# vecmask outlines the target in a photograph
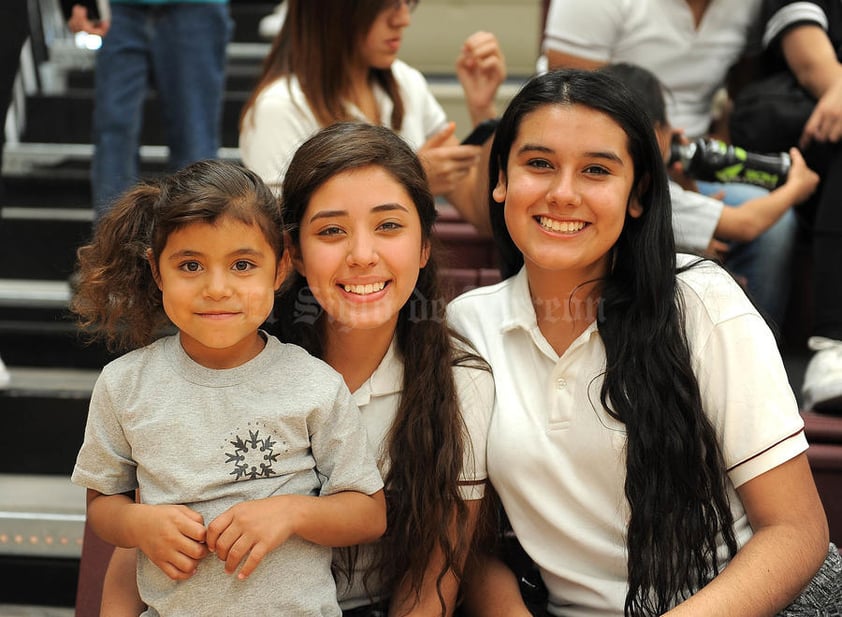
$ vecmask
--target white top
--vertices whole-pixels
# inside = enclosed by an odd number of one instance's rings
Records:
[[[750,46],[754,51],[755,43],[748,44],[753,25],[759,14],[761,0],[712,0],[696,31],[689,5],[683,0],[553,0],[548,14],[543,45],[544,51],[554,50],[598,62],[626,62],[640,65],[655,74],[671,93],[667,95],[668,118],[673,126],[684,129],[689,138],[705,135],[710,125],[713,94],[723,85],[728,70]]]
[[[464,366],[455,366],[454,371],[455,385],[467,436],[465,440],[465,458],[460,481],[460,492],[464,500],[474,500],[483,498],[487,478],[486,461],[486,441],[494,400],[494,384],[491,372]],[[371,453],[378,462],[381,475],[385,478],[389,468],[388,453],[385,449],[387,434],[394,421],[402,392],[404,364],[394,340],[378,367],[368,380],[352,395],[360,409],[364,426],[367,431]],[[376,544],[360,546],[356,565],[358,574],[350,588],[342,578],[337,579],[337,591],[341,608],[345,610],[368,604],[370,600],[363,585],[362,574],[373,558],[373,548]],[[373,576],[369,584],[375,599],[380,599],[382,593]]]
[[[274,191],[279,192],[287,168],[297,148],[322,127],[309,107],[297,77],[280,78],[262,91],[245,117],[239,140],[239,147],[243,163],[258,174]],[[443,128],[447,119],[444,111],[433,95],[425,78],[420,72],[397,59],[390,68],[397,82],[404,107],[404,116],[399,134],[417,151],[428,138]],[[375,84],[374,92],[382,124],[391,128],[392,101],[383,89]],[[352,117],[364,122],[368,121],[364,114],[354,105],[348,103],[347,110]]]
[[[679,249],[694,252],[702,252],[706,251],[713,237],[724,207],[724,202],[694,191],[686,190],[670,179],[669,186],[672,208],[672,224],[676,245]]]
[[[467,337],[493,367],[497,396],[488,437],[488,472],[522,546],[538,565],[550,593],[551,613],[573,617],[621,616],[627,587],[626,533],[629,510],[624,494],[626,438],[623,425],[598,406],[606,360],[603,344],[595,322],[559,357],[539,331],[524,269],[519,274],[496,285],[467,292],[449,304],[450,324]],[[734,488],[807,450],[803,426],[773,335],[734,280],[722,269],[708,262],[677,277],[686,306],[686,328],[693,366],[699,382],[703,406],[717,432],[731,483],[729,490],[738,544],[742,547],[752,534],[744,509]],[[680,265],[692,257],[679,254]]]

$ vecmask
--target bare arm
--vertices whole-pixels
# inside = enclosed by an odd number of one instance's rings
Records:
[[[588,70],[596,70],[607,64],[606,62],[591,60],[562,52],[548,49],[546,53],[549,69],[566,68],[570,68]]]
[[[737,207],[724,207],[715,230],[715,236],[722,239],[743,242],[750,242],[771,227],[790,208],[806,200],[815,190],[819,182],[819,176],[807,167],[799,151],[794,148],[790,150],[792,164],[786,183],[766,195],[749,200]]]
[[[445,559],[439,547],[430,557],[426,570],[418,603],[415,603],[415,598],[407,584],[403,584],[393,595],[389,613],[393,617],[421,617],[426,616],[437,617],[441,616],[441,605],[439,599],[437,587],[437,580]],[[441,583],[441,590],[446,608],[446,616],[451,617],[456,607],[456,600],[460,585],[460,581],[452,570],[446,574]],[[473,535],[481,508],[482,500],[473,500],[465,502],[468,509],[468,518],[463,532],[469,541]],[[451,525],[451,540],[455,539],[456,529]],[[463,563],[466,556],[461,555],[460,559]]]
[[[530,617],[531,614],[524,603],[515,574],[501,561],[491,556],[487,556],[480,561],[474,570],[468,573],[465,584],[463,586],[465,596],[464,607],[466,614],[477,617]]]
[[[136,549],[126,549],[118,547],[113,553],[109,562],[104,578],[100,613],[101,617],[138,617],[147,607],[140,598],[136,582],[136,565],[137,553]]]
[[[683,615],[702,616],[774,616],[793,601],[820,567],[827,553],[828,543],[828,529],[825,515],[813,481],[806,454],[802,454],[745,483],[738,490],[755,534],[729,564],[714,580],[688,600],[666,614],[672,617]]]
[[[371,495],[350,491],[325,496],[283,495],[240,503],[230,508],[208,525],[207,547],[226,563],[226,572],[233,573],[245,558],[238,578],[246,578],[269,552],[282,544],[293,535],[323,546],[339,547],[372,542],[384,533],[386,526],[385,494],[381,490]]]
[[[803,149],[813,140],[835,142],[842,139],[842,68],[826,32],[817,25],[807,24],[794,27],[784,34],[781,43],[783,53],[789,66],[801,85],[818,99],[816,107],[805,125],[800,144]]]

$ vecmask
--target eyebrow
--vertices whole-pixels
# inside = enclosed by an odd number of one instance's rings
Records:
[[[604,159],[616,162],[621,165],[623,164],[622,158],[612,151],[593,151],[583,153],[584,156],[591,158]],[[541,145],[525,143],[517,152],[518,155],[530,152],[538,152],[550,154],[555,153],[554,149]]]
[[[314,221],[319,219],[340,217],[349,215],[348,210],[323,210],[314,214],[308,221],[312,223]],[[395,211],[393,210],[398,210],[409,213],[409,209],[398,203],[387,203],[372,207],[370,212],[373,213]]]
[[[262,256],[263,252],[257,249],[247,247],[243,247],[230,252],[225,256],[229,258],[237,256]],[[187,249],[173,253],[167,259],[174,260],[182,259],[188,257],[203,257],[205,254],[200,251]]]

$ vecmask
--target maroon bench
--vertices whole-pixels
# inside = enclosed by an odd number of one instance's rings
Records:
[[[842,417],[808,411],[803,411],[802,416],[805,422],[805,434],[810,445],[807,453],[816,485],[823,503],[828,520],[831,540],[842,550]]]

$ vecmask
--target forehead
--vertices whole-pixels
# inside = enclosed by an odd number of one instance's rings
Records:
[[[308,205],[308,209],[331,207],[331,204],[360,207],[375,206],[382,204],[384,199],[401,203],[412,210],[416,209],[408,192],[401,182],[385,169],[376,165],[372,165],[343,171],[330,178],[314,191]]]
[[[607,114],[580,104],[546,104],[523,116],[517,135],[512,145],[512,154],[516,154],[521,147],[535,144],[561,153],[572,152],[585,152],[611,150],[624,157],[630,158],[627,135],[621,125]]]

